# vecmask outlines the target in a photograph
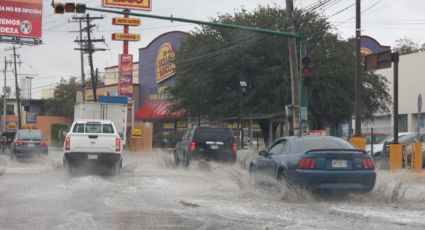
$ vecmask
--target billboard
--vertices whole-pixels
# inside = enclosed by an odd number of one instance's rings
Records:
[[[11,36],[15,37],[36,38],[41,38],[42,30],[42,14],[43,0],[0,0],[0,36]]]
[[[128,109],[131,110],[132,106],[132,99],[133,87],[132,89],[133,84],[132,79],[133,81],[133,56],[130,54],[120,54],[119,57],[119,95],[128,97]]]
[[[103,0],[102,3],[102,7],[114,8],[127,9],[141,10],[150,11],[151,9],[151,0]]]

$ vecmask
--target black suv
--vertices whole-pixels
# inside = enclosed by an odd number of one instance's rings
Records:
[[[176,167],[181,161],[186,168],[189,165],[190,161],[200,159],[222,161],[231,162],[235,162],[237,158],[237,145],[231,129],[223,126],[191,126],[183,135],[180,141],[176,144],[174,152],[174,162]]]

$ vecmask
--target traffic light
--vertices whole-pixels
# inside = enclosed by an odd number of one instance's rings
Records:
[[[304,85],[310,85],[311,81],[311,80],[313,73],[311,65],[311,58],[307,56],[306,56],[301,59],[301,74],[303,78],[303,81]]]
[[[54,1],[52,1],[52,4],[51,4],[54,9],[54,13],[56,14],[71,13],[85,13],[86,9],[86,5],[85,4],[75,3],[54,3]]]

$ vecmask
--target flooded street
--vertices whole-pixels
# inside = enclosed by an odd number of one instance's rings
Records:
[[[233,165],[203,162],[191,164],[190,169],[174,168],[172,162],[172,155],[167,152],[155,152],[143,154],[124,153],[124,167],[119,176],[106,176],[89,173],[82,173],[75,176],[69,176],[62,166],[62,152],[58,149],[51,150],[48,158],[34,161],[10,161],[8,155],[0,155],[0,229],[295,229],[425,229],[425,177],[415,177],[402,173],[393,174],[386,171],[378,171],[378,181],[372,193],[325,196],[313,196],[304,192],[289,191],[278,186],[253,187],[249,185],[249,176],[241,156],[240,162]]]

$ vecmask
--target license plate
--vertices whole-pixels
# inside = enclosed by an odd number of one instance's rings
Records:
[[[211,149],[217,150],[218,148],[219,150],[219,146],[217,145],[211,145]]]
[[[95,154],[89,154],[88,157],[88,159],[92,159],[93,160],[97,159],[97,155]]]
[[[347,168],[347,160],[332,160],[332,168]]]
[[[27,144],[28,147],[34,147],[36,146],[32,143]]]

